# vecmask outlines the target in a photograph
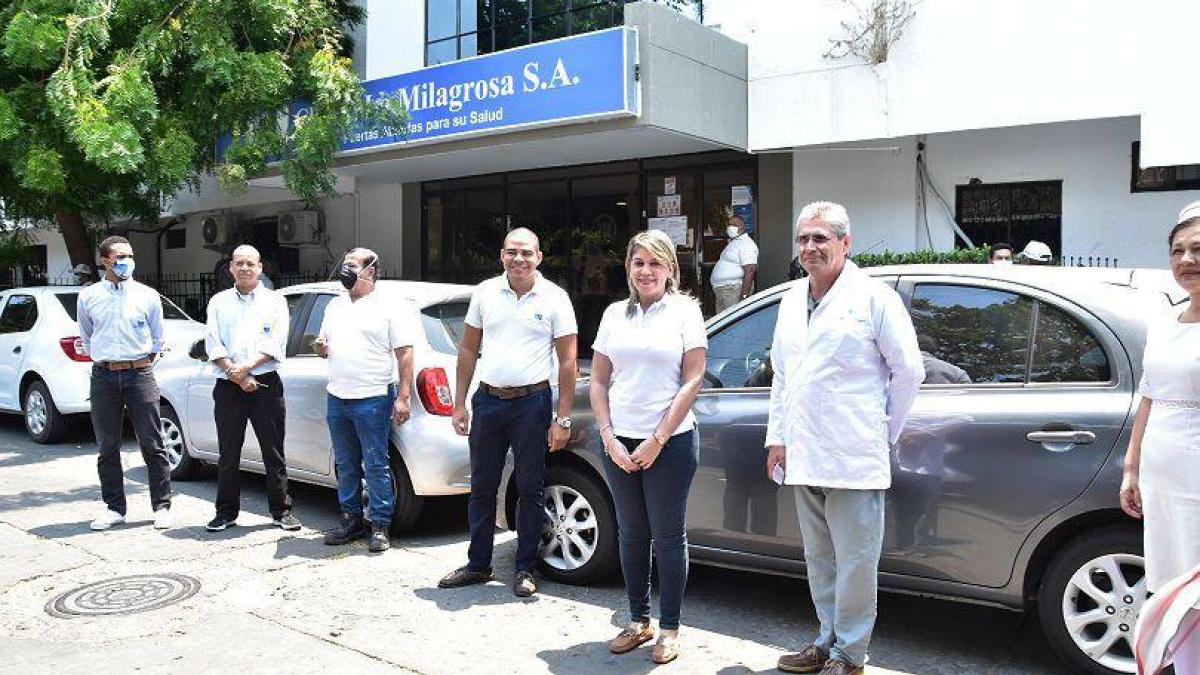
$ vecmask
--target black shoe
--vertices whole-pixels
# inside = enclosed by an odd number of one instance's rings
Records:
[[[537,585],[532,573],[525,571],[518,571],[513,586],[514,595],[518,597],[528,597],[534,595],[537,591]]]
[[[344,545],[356,540],[366,538],[369,533],[369,528],[361,514],[343,514],[342,526],[326,535],[324,541],[325,545]]]
[[[387,525],[376,523],[371,523],[371,532],[368,547],[369,552],[380,553],[390,549],[390,538]]]
[[[300,521],[289,511],[278,517],[273,520],[274,525],[286,531],[295,531],[301,529],[302,526]]]
[[[210,532],[219,532],[231,527],[236,526],[236,518],[231,519],[218,515],[206,525],[206,530]]]
[[[494,580],[494,576],[491,569],[480,571],[476,571],[465,566],[455,570],[441,579],[438,583],[439,588],[455,588],[470,585],[484,583]]]

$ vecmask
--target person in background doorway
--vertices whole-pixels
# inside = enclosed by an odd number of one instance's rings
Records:
[[[712,270],[710,281],[715,297],[715,311],[719,313],[748,297],[752,293],[757,269],[759,250],[753,239],[747,231],[745,221],[739,215],[730,215],[725,233],[729,240]]]
[[[81,263],[72,268],[72,274],[74,275],[77,285],[86,287],[94,283],[95,278],[92,266],[85,263]]]
[[[1013,248],[1009,243],[999,242],[990,247],[989,252],[988,263],[996,265],[1011,265],[1013,262]]]

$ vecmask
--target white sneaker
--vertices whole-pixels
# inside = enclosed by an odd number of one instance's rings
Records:
[[[170,529],[173,525],[173,517],[169,507],[160,509],[155,513],[154,528],[160,530]]]
[[[125,522],[125,516],[111,509],[106,511],[103,515],[93,521],[90,526],[91,530],[102,531]]]

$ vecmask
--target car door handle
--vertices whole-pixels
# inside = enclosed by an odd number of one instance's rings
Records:
[[[1039,443],[1091,444],[1096,441],[1096,436],[1094,432],[1077,430],[1067,430],[1065,431],[1036,431],[1027,433],[1026,437],[1028,441]]]
[[[22,351],[22,347],[21,346],[17,346],[13,348],[13,353],[19,353]]]

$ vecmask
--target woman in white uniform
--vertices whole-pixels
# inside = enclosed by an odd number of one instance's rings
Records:
[[[1143,519],[1147,590],[1154,592],[1200,563],[1200,201],[1185,207],[1169,236],[1170,266],[1175,280],[1191,297],[1185,309],[1149,326],[1143,364],[1142,395],[1125,460],[1124,478],[1120,492],[1121,508],[1131,516]],[[1200,634],[1193,634],[1178,646],[1175,658],[1176,672],[1182,675],[1200,675]]]

